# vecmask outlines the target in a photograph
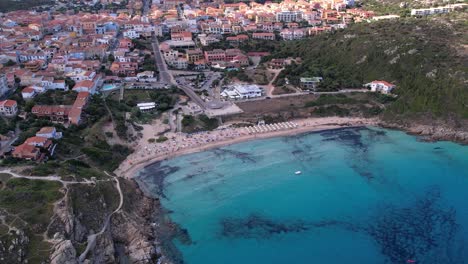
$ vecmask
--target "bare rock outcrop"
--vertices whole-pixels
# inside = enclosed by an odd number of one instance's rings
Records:
[[[53,252],[50,257],[51,263],[52,264],[78,264],[76,251],[71,241],[69,240],[63,240],[54,245]]]

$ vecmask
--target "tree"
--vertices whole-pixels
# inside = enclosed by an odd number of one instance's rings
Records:
[[[4,65],[4,66],[9,67],[16,65],[16,63],[10,59],[10,60],[7,61]]]
[[[74,81],[68,77],[65,78],[65,83],[70,89],[74,87],[76,83],[74,82],[76,81]]]
[[[115,60],[115,58],[113,54],[109,54],[108,59],[109,62],[113,63]]]

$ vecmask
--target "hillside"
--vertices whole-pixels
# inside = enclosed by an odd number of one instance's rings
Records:
[[[11,0],[4,0],[0,1],[0,12],[6,12],[18,10],[24,10],[43,5],[47,5],[52,3],[55,1],[49,0],[23,0],[19,1]]]
[[[280,58],[293,57],[302,57],[302,63],[289,65],[280,75],[277,82],[282,83],[286,77],[292,84],[298,84],[299,77],[322,76],[324,80],[321,90],[334,90],[340,88],[362,87],[362,85],[373,80],[386,80],[397,85],[397,100],[388,107],[383,114],[384,118],[392,120],[419,120],[426,123],[435,119],[452,123],[466,123],[468,119],[468,89],[467,85],[468,69],[468,36],[462,32],[468,32],[467,14],[456,13],[445,16],[421,19],[407,18],[398,20],[356,24],[346,29],[304,40],[285,43],[273,53],[272,57]]]

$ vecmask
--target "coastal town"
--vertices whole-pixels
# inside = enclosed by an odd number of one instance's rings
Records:
[[[61,202],[43,203],[44,219],[63,208],[71,185],[97,186],[102,182],[118,189],[119,205],[110,215],[123,210],[125,193],[122,181],[130,180],[150,164],[183,155],[252,140],[349,127],[383,126],[380,118],[393,103],[409,93],[404,88],[418,86],[398,73],[408,68],[399,65],[425,54],[423,48],[410,46],[406,51],[404,45],[380,46],[366,54],[352,54],[352,45],[364,46],[380,38],[375,31],[397,22],[425,23],[465,15],[468,5],[462,1],[434,3],[400,3],[396,9],[382,10],[362,1],[348,0],[223,1],[141,0],[51,0],[26,8],[0,10],[0,191],[9,182],[1,177],[33,179],[40,177],[63,185]],[[49,234],[50,225],[33,236],[44,236],[58,254],[50,263],[80,263],[93,255],[94,239],[108,230],[110,216],[101,223],[102,233],[89,229],[73,246],[81,249],[73,254],[76,262],[64,262],[62,243],[65,239]],[[442,135],[446,130],[430,128],[424,124],[411,133]],[[134,253],[133,258],[141,261],[155,258],[155,249]],[[340,52],[319,57],[318,52],[347,42]],[[438,69],[422,67],[426,78],[433,80],[440,78]],[[6,225],[9,214],[3,212],[0,194],[0,226]],[[304,55],[311,43],[327,43],[310,49],[317,51],[313,56]],[[411,100],[411,104],[421,108],[429,100]],[[465,132],[454,135],[454,141],[468,140]],[[372,39],[361,44],[352,44],[363,35]],[[22,263],[29,258],[26,251],[16,256]],[[391,120],[385,126],[400,128],[397,121]],[[369,57],[374,55],[389,58],[381,61]],[[397,111],[402,112],[410,107],[398,106]],[[343,57],[343,64],[332,61]],[[419,26],[411,26],[412,30],[421,31]]]
[[[122,100],[127,90],[157,90],[179,88],[191,98],[184,114],[207,114],[210,118],[242,112],[233,101],[257,98],[262,99],[275,97],[274,91],[273,79],[265,84],[246,76],[245,71],[267,66],[263,74],[271,74],[274,78],[285,65],[298,62],[293,58],[276,59],[260,64],[263,58],[271,54],[260,45],[266,41],[286,41],[308,38],[345,28],[351,23],[368,23],[378,20],[396,18],[392,16],[376,16],[374,12],[356,8],[354,1],[324,1],[318,2],[292,1],[257,3],[191,2],[171,1],[92,1],[81,3],[63,3],[43,11],[16,11],[2,14],[0,37],[0,59],[2,64],[0,80],[1,114],[7,118],[25,118],[29,116],[69,126],[78,126],[86,122],[86,116],[83,112],[92,96],[107,96],[116,92]],[[16,138],[21,131],[16,129],[2,132],[2,155],[11,155],[16,158],[42,162],[47,155],[53,155],[50,140],[55,138],[51,132],[46,138],[36,135],[27,139],[19,145],[9,147],[12,138]],[[292,92],[285,95],[298,96],[316,91],[323,78],[319,76],[301,77],[298,86],[291,85]],[[35,97],[43,95],[53,96],[58,91],[76,96],[74,101],[67,104],[45,104],[36,101]],[[389,94],[396,86],[386,81],[374,81],[361,86],[371,90]],[[433,13],[444,13],[464,8],[466,4],[456,4],[446,8],[412,11],[411,15],[429,15]],[[157,111],[158,106],[155,102],[139,101],[138,111],[146,112]],[[78,11],[86,7],[101,7],[92,12]],[[237,73],[234,79],[228,77],[232,71]],[[44,127],[40,130],[53,130],[53,127]]]

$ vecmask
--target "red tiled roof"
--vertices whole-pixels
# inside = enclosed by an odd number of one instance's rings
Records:
[[[18,104],[17,103],[17,102],[13,100],[2,100],[4,101],[0,101],[0,106],[8,107],[12,107]]]
[[[389,87],[394,86],[395,86],[395,85],[386,81],[380,80],[376,80],[371,83],[380,83],[384,85]]]

